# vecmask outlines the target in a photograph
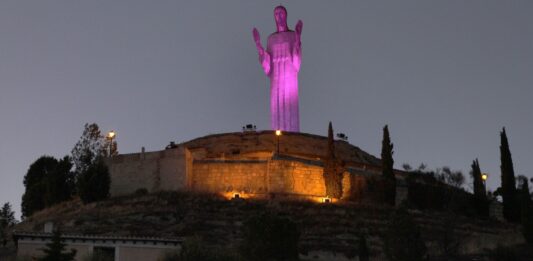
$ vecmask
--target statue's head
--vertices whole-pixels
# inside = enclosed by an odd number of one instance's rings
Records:
[[[286,31],[288,30],[287,21],[287,10],[282,5],[278,5],[280,6],[275,7],[274,12],[274,16],[278,32],[282,31]]]

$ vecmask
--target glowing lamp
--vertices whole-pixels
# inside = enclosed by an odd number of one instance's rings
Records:
[[[240,194],[238,193],[234,193],[233,198],[236,199],[240,199]]]
[[[325,197],[322,199],[322,203],[331,203],[331,198],[327,197]]]
[[[115,131],[111,130],[113,131],[108,132],[107,138],[108,137],[109,139],[113,139],[114,138],[116,134]]]
[[[276,130],[275,134],[277,135],[275,136],[281,136],[282,134],[281,130]]]
[[[489,176],[485,173],[483,173],[481,177],[483,181],[486,181],[488,177]]]

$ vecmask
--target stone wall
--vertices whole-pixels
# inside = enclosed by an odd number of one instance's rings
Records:
[[[322,197],[326,194],[322,170],[322,164],[327,144],[327,137],[298,133],[285,133],[279,138],[280,154],[276,153],[277,138],[271,130],[262,132],[217,134],[200,138],[160,151],[118,155],[107,161],[110,168],[112,196],[127,195],[144,188],[150,192],[170,190],[179,191],[194,191],[216,193],[235,191],[257,194],[267,194],[272,193],[301,196]],[[365,185],[364,179],[355,177],[377,173],[379,160],[371,155],[344,141],[336,141],[336,156],[343,161],[347,168],[343,182],[345,196],[358,197],[357,190],[350,190],[351,183],[361,188]]]
[[[269,175],[270,173],[269,184],[270,192],[275,193],[300,195],[321,197],[325,196],[325,185],[323,175],[323,168],[320,166],[308,164],[294,160],[273,160],[270,165]]]
[[[182,147],[179,148],[154,152],[147,152],[131,154],[124,154],[113,157],[111,161],[107,161],[110,169],[111,183],[110,192],[112,196],[117,196],[130,194],[139,189],[146,189],[150,192],[165,190],[186,190],[188,174],[186,169],[187,161],[190,157],[187,157],[187,151]]]
[[[195,191],[216,193],[219,192],[241,192],[258,194],[268,192],[267,178],[268,166],[268,162],[259,160],[228,161],[216,160],[197,160],[193,162],[193,173],[191,190]]]
[[[211,135],[199,138],[183,143],[183,145],[192,150],[200,148],[206,151],[204,156],[208,158],[233,157],[237,157],[244,154],[260,151],[269,151],[273,152],[277,151],[278,139],[273,131],[262,131],[260,132],[248,132],[228,133]],[[281,154],[298,156],[310,159],[319,160],[325,157],[327,150],[327,137],[310,134],[285,132],[279,138],[279,150]],[[339,159],[349,163],[353,163],[373,165],[380,165],[380,160],[357,147],[345,141],[339,140],[335,141],[336,154]]]

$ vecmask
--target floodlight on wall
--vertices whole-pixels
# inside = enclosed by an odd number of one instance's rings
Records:
[[[348,136],[346,134],[342,133],[337,133],[337,135],[336,135],[338,139],[345,141],[349,140],[348,139]]]
[[[252,124],[246,124],[246,125],[242,127],[243,132],[255,132],[257,129],[256,125]]]

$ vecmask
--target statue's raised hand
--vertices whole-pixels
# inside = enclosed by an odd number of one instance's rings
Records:
[[[256,44],[260,44],[260,36],[258,31],[254,26],[253,31],[253,35],[254,41]]]
[[[300,48],[301,42],[301,35],[303,26],[303,22],[300,20],[299,19],[295,27],[296,37],[296,48]]]
[[[256,47],[258,51],[260,56],[263,56],[264,52],[264,49],[261,43],[260,36],[258,31],[254,26],[253,30],[253,34],[254,42],[256,43]]]
[[[259,56],[259,60],[263,68],[264,72],[268,75],[270,71],[270,56],[267,51],[266,53],[262,45],[260,40],[260,36],[258,31],[255,27],[253,30],[253,36]]]
[[[295,27],[295,30],[298,36],[301,36],[303,26],[303,22],[300,20],[299,19]]]

